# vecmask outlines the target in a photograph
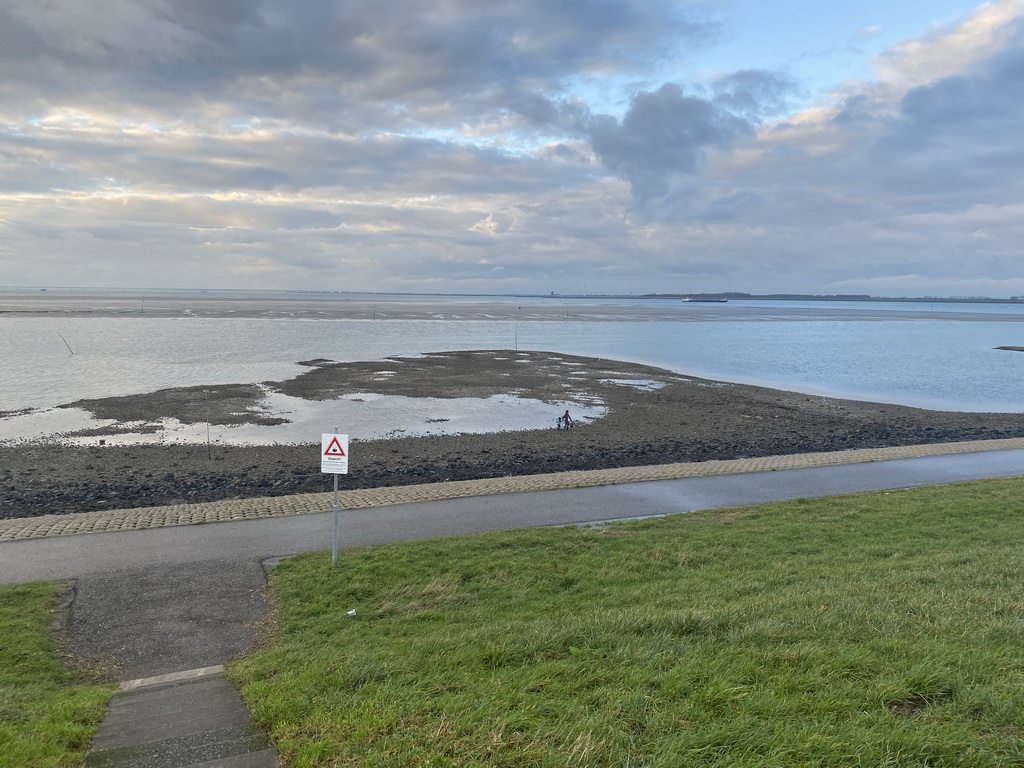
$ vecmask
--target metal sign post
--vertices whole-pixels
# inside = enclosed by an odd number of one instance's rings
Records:
[[[338,555],[338,520],[339,516],[338,489],[339,482],[337,472],[334,476],[333,516],[332,551],[332,567],[336,566]]]
[[[338,521],[339,513],[338,492],[338,474],[347,474],[348,470],[349,444],[349,437],[345,434],[339,434],[337,426],[334,433],[322,434],[321,457],[321,472],[334,474],[333,524],[332,547],[332,567],[336,566],[338,554]]]

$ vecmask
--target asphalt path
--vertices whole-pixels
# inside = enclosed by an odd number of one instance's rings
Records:
[[[264,612],[265,561],[303,552],[331,549],[333,515],[328,508],[325,513],[235,522],[0,542],[0,584],[39,580],[73,580],[73,598],[67,621],[72,652],[87,658],[107,658],[119,664],[121,680],[221,664],[244,651],[253,637],[253,624]],[[1024,475],[1024,449],[927,457],[845,465],[479,497],[342,511],[339,517],[342,548],[526,527],[579,524],[723,508],[803,497],[817,497],[936,484],[975,479]]]

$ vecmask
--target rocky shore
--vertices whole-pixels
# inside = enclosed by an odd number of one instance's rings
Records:
[[[280,392],[311,399],[332,399],[347,393],[368,391],[414,397],[486,397],[501,392],[553,402],[574,398],[605,405],[607,416],[563,432],[552,428],[526,431],[352,441],[350,473],[342,478],[343,487],[356,488],[626,466],[1024,436],[1024,414],[938,412],[893,405],[838,399],[698,379],[647,366],[564,355],[505,351],[447,353],[392,361],[396,373],[380,379],[381,362],[340,364],[325,360],[307,361],[308,372],[290,381],[267,383]],[[70,447],[53,442],[0,447],[0,518],[7,518],[322,491],[332,488],[332,478],[319,472],[319,445],[232,446],[226,445],[100,445],[101,432],[96,431],[96,445]],[[203,388],[202,409],[194,388],[69,404],[124,421],[172,416],[183,421],[227,423],[264,418],[255,406],[259,392],[250,385]]]

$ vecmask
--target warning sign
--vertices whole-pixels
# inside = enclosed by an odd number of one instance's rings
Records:
[[[349,436],[345,434],[322,434],[321,463],[321,473],[348,474],[349,442]]]

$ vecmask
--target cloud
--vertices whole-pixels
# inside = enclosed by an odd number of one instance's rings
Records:
[[[698,173],[710,152],[728,150],[741,138],[754,136],[754,128],[764,117],[782,112],[796,85],[778,73],[747,70],[721,77],[710,84],[709,93],[687,93],[677,83],[665,83],[655,91],[639,91],[632,96],[628,109],[621,119],[609,114],[592,114],[585,104],[563,100],[557,104],[536,93],[512,103],[511,109],[532,124],[551,131],[560,131],[586,139],[596,157],[608,170],[629,181],[635,202],[642,206],[672,194],[674,180]],[[569,154],[564,145],[556,145],[557,151]]]
[[[935,26],[920,38],[902,41],[884,52],[876,59],[875,66],[882,81],[907,86],[920,85],[955,75],[990,57],[993,51],[1017,44],[1024,14],[1024,2],[1020,0],[998,0],[983,4],[971,14],[954,22]]]
[[[797,84],[787,77],[779,73],[759,70],[744,70],[723,76],[712,82],[711,86],[714,93],[713,104],[753,123],[760,123],[767,118],[778,117],[790,109],[790,100],[797,90]]]
[[[855,285],[908,293],[915,278],[930,291],[984,279],[989,293],[1018,295],[1024,168],[1024,8],[1019,0],[1004,0],[899,44],[879,57],[874,82],[845,82],[811,108],[795,112],[802,86],[777,73],[747,69],[700,81],[685,65],[690,50],[713,43],[719,31],[698,6],[671,0],[519,3],[327,1],[87,0],[72,7],[49,0],[0,0],[0,272],[10,284],[181,285],[412,290],[579,292],[663,290],[861,292]]]
[[[284,0],[90,0],[70,6],[51,0],[30,3],[0,0],[0,66],[7,96],[18,95],[35,111],[49,106],[93,111],[98,104],[168,114],[181,109],[207,110],[216,102],[229,115],[315,122],[346,131],[360,131],[379,123],[437,125],[505,107],[512,98],[527,98],[532,91],[558,92],[567,79],[586,74],[640,73],[653,60],[675,56],[687,46],[704,44],[716,34],[716,26],[700,17],[696,9],[667,0],[637,3],[626,0],[572,0],[555,4],[536,0],[482,5],[471,1],[372,0],[288,2]]]
[[[695,173],[701,166],[709,149],[728,149],[740,137],[753,135],[753,128],[749,121],[707,99],[685,95],[679,85],[668,83],[656,91],[637,93],[622,121],[606,115],[596,116],[587,129],[594,151],[608,169],[629,179],[635,199],[641,204],[669,193],[671,180],[677,175]]]
[[[881,167],[886,181],[903,189],[929,189],[935,194],[952,193],[958,196],[969,194],[976,200],[1006,195],[1007,186],[1016,186],[1012,175],[1024,172],[1024,145],[1021,140],[1024,123],[1024,47],[1016,45],[975,66],[971,71],[913,88],[900,100],[898,116],[890,121],[887,132],[873,147],[871,159]]]

